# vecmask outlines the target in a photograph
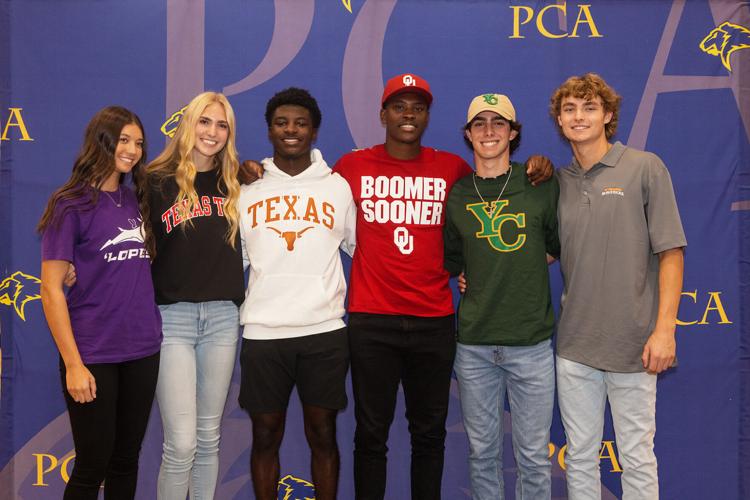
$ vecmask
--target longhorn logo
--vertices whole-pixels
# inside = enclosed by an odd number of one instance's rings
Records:
[[[314,485],[307,481],[288,474],[278,481],[278,500],[315,500],[315,494]]]
[[[314,226],[310,226],[299,231],[286,231],[282,232],[271,226],[265,226],[269,229],[277,233],[279,237],[285,240],[287,247],[288,251],[294,251],[294,245],[297,239],[302,237],[303,233],[304,233],[310,229],[314,228]]]
[[[123,229],[118,227],[120,233],[114,238],[107,241],[100,249],[101,250],[109,246],[131,241],[143,243],[144,241],[144,236],[142,232],[142,223],[141,219],[127,219],[131,225],[131,229]]]
[[[732,71],[730,60],[731,54],[738,50],[750,47],[750,29],[740,25],[725,22],[719,26],[713,29],[700,43],[700,49],[710,55],[720,57],[723,65],[728,71]]]
[[[41,298],[39,290],[40,279],[24,273],[20,271],[17,271],[0,282],[0,304],[8,305],[13,307],[20,318],[25,322],[25,315],[24,310],[27,303]]]

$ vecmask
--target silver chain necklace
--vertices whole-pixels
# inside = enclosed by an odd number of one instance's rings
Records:
[[[102,190],[103,193],[109,197],[114,204],[119,208],[122,206],[122,193],[121,188],[119,185],[118,188],[119,198],[117,202],[114,199],[109,193],[109,192]]]
[[[475,190],[481,201],[485,204],[485,208],[488,213],[491,213],[492,204],[488,204],[488,203],[482,196],[480,192],[476,183],[476,172],[474,172],[472,178]],[[512,164],[510,164],[508,174],[505,182],[501,190],[493,204],[498,202],[503,194],[506,188],[512,174]]]

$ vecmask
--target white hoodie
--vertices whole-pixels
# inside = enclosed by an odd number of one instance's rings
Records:
[[[240,228],[245,267],[250,266],[249,281],[240,315],[244,338],[262,340],[298,337],[331,331],[344,327],[346,283],[339,251],[340,247],[350,255],[354,253],[356,213],[351,191],[347,181],[328,167],[318,149],[312,149],[311,154],[312,164],[297,176],[290,176],[274,165],[272,157],[262,160],[265,171],[263,177],[249,185],[242,186],[239,202]]]

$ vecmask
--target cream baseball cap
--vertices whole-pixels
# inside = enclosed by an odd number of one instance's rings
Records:
[[[467,118],[467,124],[471,122],[477,115],[484,111],[491,111],[510,121],[516,121],[516,115],[515,110],[510,100],[507,96],[500,94],[489,93],[476,96],[471,102],[468,109]]]

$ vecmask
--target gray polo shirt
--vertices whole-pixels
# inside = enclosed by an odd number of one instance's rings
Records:
[[[573,158],[573,164],[557,172],[560,188],[558,213],[561,248],[561,266],[564,284],[557,338],[557,355],[599,369],[616,372],[644,372],[641,360],[642,350],[655,325],[658,309],[658,253],[687,245],[678,211],[669,173],[663,163],[656,155],[626,147],[617,141],[599,162],[586,173]]]

